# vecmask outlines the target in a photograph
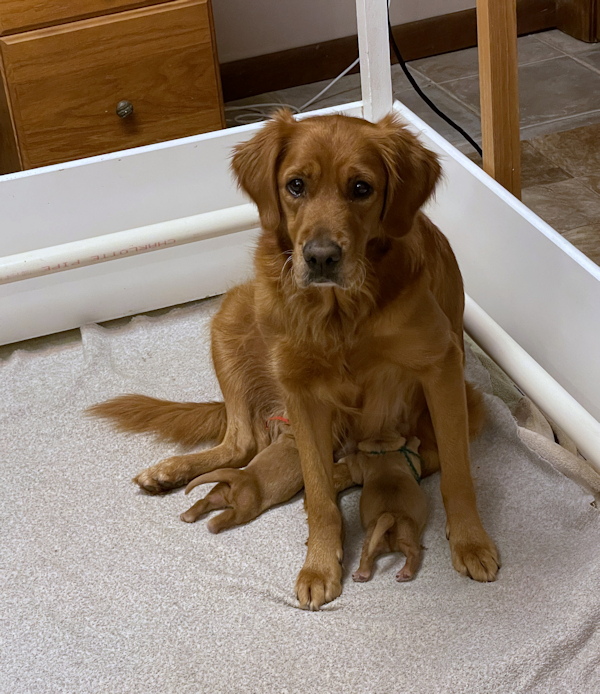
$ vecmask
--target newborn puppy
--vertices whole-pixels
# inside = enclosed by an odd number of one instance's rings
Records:
[[[207,495],[179,516],[184,522],[193,523],[201,516],[213,510],[227,509],[209,521],[207,525],[209,532],[216,533],[231,527],[249,522],[271,507],[289,500],[303,488],[303,480],[299,455],[292,436],[287,433],[281,433],[274,442],[264,449],[243,469],[226,468],[217,470],[201,475],[190,482],[186,489],[186,494],[198,485],[213,482],[219,482]]]
[[[413,578],[419,567],[421,559],[420,538],[426,524],[428,514],[426,497],[419,485],[421,468],[418,454],[419,440],[413,436],[408,442],[403,438],[390,442],[365,441],[359,444],[359,451],[342,459],[334,468],[334,481],[337,492],[356,484],[363,485],[360,503],[361,522],[366,532],[359,568],[353,574],[353,580],[362,582],[370,580],[375,559],[382,553],[400,551],[406,555],[406,562],[396,575],[396,581],[407,581]]]

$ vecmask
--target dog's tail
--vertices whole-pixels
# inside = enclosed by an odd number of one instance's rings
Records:
[[[368,550],[368,554],[371,555],[375,552],[377,546],[385,534],[395,523],[395,517],[390,513],[384,513],[378,519],[369,543]]]
[[[154,434],[163,441],[193,446],[205,441],[222,441],[225,434],[227,420],[225,406],[223,402],[211,402],[201,403],[189,402],[181,403],[161,400],[142,395],[131,394],[121,396],[92,406],[85,413],[89,415],[110,420],[117,430],[124,432],[139,433],[145,432]]]
[[[185,490],[185,494],[187,494],[198,485],[216,482],[226,482],[231,486],[234,482],[245,475],[244,471],[242,470],[230,468],[223,468],[200,475],[189,482]]]

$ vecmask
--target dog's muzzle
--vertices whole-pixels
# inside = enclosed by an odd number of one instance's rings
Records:
[[[307,268],[307,284],[329,284],[331,283],[340,284],[340,277],[341,263],[343,254],[342,249],[339,245],[330,239],[326,238],[317,238],[309,241],[303,246],[303,255]]]

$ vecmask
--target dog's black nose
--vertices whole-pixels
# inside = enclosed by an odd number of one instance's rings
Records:
[[[336,243],[330,239],[324,238],[319,238],[308,241],[303,248],[303,256],[315,280],[321,277],[325,279],[331,278],[336,273],[339,264],[342,258],[342,248]]]

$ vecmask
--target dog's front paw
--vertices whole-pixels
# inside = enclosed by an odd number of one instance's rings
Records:
[[[461,533],[447,532],[450,545],[453,566],[460,574],[481,582],[489,582],[494,581],[500,567],[500,559],[495,545],[483,528],[479,527]]]
[[[186,456],[176,456],[164,460],[153,466],[146,469],[137,475],[133,480],[137,484],[145,491],[151,494],[156,494],[180,487],[189,482],[189,466],[182,461]]]
[[[324,604],[333,600],[341,595],[342,589],[341,579],[342,571],[340,563],[335,558],[329,566],[316,568],[305,565],[298,576],[296,584],[296,594],[302,609],[318,610]]]

